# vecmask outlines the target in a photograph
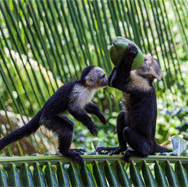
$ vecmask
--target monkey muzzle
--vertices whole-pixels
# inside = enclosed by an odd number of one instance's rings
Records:
[[[102,80],[100,85],[103,87],[107,86],[108,84],[108,79],[106,78]]]

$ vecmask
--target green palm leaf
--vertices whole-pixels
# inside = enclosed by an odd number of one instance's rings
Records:
[[[54,92],[57,88],[66,82],[74,80],[78,78],[82,69],[86,66],[91,64],[96,65],[101,67],[109,74],[113,66],[110,60],[108,51],[108,47],[116,36],[120,35],[132,40],[139,46],[144,53],[150,53],[159,60],[163,71],[163,78],[157,82],[156,86],[159,98],[168,103],[183,98],[185,103],[186,88],[185,81],[180,67],[182,63],[187,61],[188,57],[188,38],[186,33],[188,32],[186,0],[146,0],[142,1],[138,0],[118,0],[114,1],[102,0],[80,0],[76,1],[48,0],[43,1],[33,0],[24,0],[20,1],[14,0],[5,0],[0,2],[0,110],[0,114],[4,115],[10,125],[12,130],[17,127],[11,124],[11,116],[18,115],[17,126],[26,124],[30,118],[42,107],[45,102]],[[94,100],[100,107],[110,117],[114,111],[118,113],[121,109],[119,102],[121,99],[121,95],[119,91],[107,87],[97,93]],[[46,136],[46,131],[44,131],[32,136],[29,141],[34,145],[34,151],[39,152],[43,152],[48,149],[48,145],[54,142],[49,140],[49,136]],[[19,144],[16,148],[19,152],[7,148],[7,154],[25,154],[28,150]],[[1,121],[2,127],[1,128],[2,136],[9,132],[6,128],[6,124]],[[173,96],[172,99],[166,97],[170,92]]]

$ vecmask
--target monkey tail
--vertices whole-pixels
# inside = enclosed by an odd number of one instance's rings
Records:
[[[172,150],[166,148],[156,143],[155,142],[154,153],[157,152],[163,153],[164,152],[172,152]]]
[[[30,123],[28,123],[22,127],[15,130],[10,133],[0,140],[0,150],[4,148],[6,146],[11,143],[19,140],[26,136],[28,136],[35,132],[36,132],[36,130],[40,127],[40,123],[39,122],[42,112],[42,110],[41,110],[28,122]]]

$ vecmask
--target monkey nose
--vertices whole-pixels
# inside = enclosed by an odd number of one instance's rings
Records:
[[[109,84],[109,80],[107,78],[105,82],[106,86]]]
[[[108,79],[106,78],[103,82],[103,86],[107,86],[108,84]]]

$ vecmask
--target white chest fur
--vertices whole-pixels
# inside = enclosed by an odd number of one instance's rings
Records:
[[[89,89],[86,87],[78,85],[75,85],[73,89],[72,93],[70,97],[70,106],[72,109],[83,108],[86,104],[90,102],[94,95],[96,91],[96,89]]]

